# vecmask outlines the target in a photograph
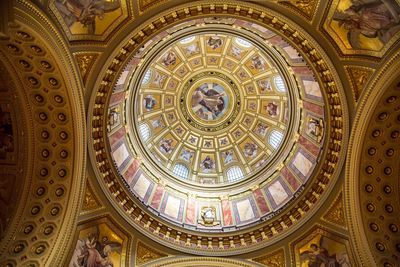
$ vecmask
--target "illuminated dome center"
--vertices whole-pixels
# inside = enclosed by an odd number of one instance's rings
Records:
[[[264,172],[277,155],[284,143],[283,141],[290,123],[289,90],[283,78],[284,70],[277,65],[271,54],[264,48],[254,45],[244,37],[219,33],[191,34],[167,45],[144,64],[145,68],[137,92],[134,118],[139,130],[139,135],[144,146],[140,156],[150,160],[144,163],[172,177],[192,183],[215,184],[238,181],[258,173]]]

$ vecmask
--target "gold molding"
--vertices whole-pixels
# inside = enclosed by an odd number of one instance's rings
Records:
[[[151,261],[165,257],[169,256],[168,255],[158,251],[154,249],[142,242],[143,241],[138,240],[136,246],[136,265],[140,266]]]
[[[286,266],[285,259],[285,255],[284,250],[283,248],[270,253],[253,259],[251,260],[269,267],[279,267]]]
[[[346,65],[348,66],[344,66],[346,73],[351,85],[353,94],[353,98],[356,103],[359,99],[366,84],[367,84],[375,70],[371,68],[358,66],[354,66]]]
[[[323,215],[322,219],[326,221],[334,224],[338,226],[343,228],[347,228],[346,223],[346,221],[344,215],[344,207],[343,200],[342,191],[341,191],[329,208],[327,212]]]
[[[100,54],[101,53],[89,52],[77,52],[72,54],[74,55],[74,56],[79,68],[81,76],[84,86],[86,85],[87,80],[91,73],[92,68],[94,64],[98,58]]]
[[[91,149],[90,153],[97,177],[101,177],[101,187],[122,216],[141,232],[156,240],[160,243],[182,251],[204,255],[224,256],[251,251],[283,238],[307,222],[301,219],[317,211],[327,197],[338,177],[345,158],[344,153],[347,144],[349,113],[348,115],[344,91],[338,74],[329,58],[317,42],[296,24],[285,17],[269,9],[254,4],[234,1],[228,3],[219,1],[214,4],[203,2],[198,3],[197,9],[208,13],[197,14],[200,16],[229,13],[231,17],[244,17],[250,20],[272,28],[280,34],[284,35],[286,40],[294,44],[309,61],[326,95],[327,103],[332,103],[328,110],[332,132],[327,138],[334,145],[327,148],[324,159],[316,173],[313,190],[312,198],[299,198],[297,203],[299,208],[294,211],[297,223],[287,226],[283,220],[283,215],[292,215],[286,213],[278,216],[272,221],[257,226],[258,230],[248,229],[225,234],[222,238],[224,242],[235,244],[223,250],[211,250],[205,248],[209,236],[180,227],[174,226],[153,216],[142,216],[147,212],[137,205],[133,205],[129,193],[118,177],[118,173],[112,166],[106,149],[99,150],[95,144],[107,142],[105,138],[106,125],[105,116],[97,116],[107,110],[105,104],[113,89],[113,85],[126,62],[127,52],[132,53],[156,33],[166,28],[170,24],[177,24],[177,18],[184,20],[196,18],[190,11],[191,3],[170,9],[147,21],[137,28],[121,47],[120,51],[103,66],[103,76],[97,82],[97,90],[93,92],[89,109],[91,119],[89,123],[92,128],[93,139],[89,140]],[[190,245],[184,246],[173,241],[182,233],[190,235],[186,242]],[[250,232],[259,241],[254,244],[250,238],[240,238],[239,235],[244,235]],[[143,225],[153,225],[149,218],[156,219],[158,223],[157,231],[152,227],[143,227]],[[218,242],[210,241],[212,247],[218,248]]]
[[[87,179],[87,181],[85,189],[84,197],[83,201],[80,215],[83,215],[94,211],[102,208],[103,207],[97,196],[96,196],[92,187],[90,184],[89,179]]]

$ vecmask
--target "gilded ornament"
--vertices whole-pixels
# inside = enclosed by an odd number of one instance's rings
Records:
[[[164,257],[168,256],[167,255],[163,253],[159,252],[143,243],[140,241],[138,241],[136,251],[136,263],[137,265],[141,265],[150,261]]]
[[[87,185],[85,189],[85,193],[83,203],[82,210],[83,212],[92,210],[100,207],[101,206],[95,196],[91,187],[89,183],[87,181]]]
[[[371,76],[373,72],[373,69],[368,68],[364,67],[354,66],[345,66],[345,68],[346,72],[351,84],[353,91],[354,98],[355,102],[358,102],[361,93],[364,87]]]
[[[285,261],[285,256],[283,248],[278,250],[272,253],[259,257],[253,259],[253,261],[257,262],[266,266],[273,267],[279,267],[286,266]]]
[[[346,223],[344,215],[344,208],[343,203],[342,192],[341,192],[328,211],[323,217],[323,219],[334,224],[338,225],[342,227],[346,227]]]
[[[85,85],[88,77],[88,75],[95,61],[97,60],[98,54],[93,54],[87,53],[89,54],[75,54],[75,57],[77,61],[81,74],[82,79]]]
[[[293,8],[297,10],[304,16],[308,19],[310,20],[313,18],[318,2],[317,0],[278,0],[278,3],[288,6],[292,6]]]

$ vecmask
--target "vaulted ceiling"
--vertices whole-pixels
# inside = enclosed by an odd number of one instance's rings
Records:
[[[31,1],[1,2],[0,54],[0,266],[88,266],[97,259],[102,266],[307,266],[330,263],[336,266],[397,266],[400,261],[399,217],[400,199],[399,191],[400,85],[399,65],[400,5],[396,0],[308,0],[231,1],[135,0],[83,1],[79,0]]]

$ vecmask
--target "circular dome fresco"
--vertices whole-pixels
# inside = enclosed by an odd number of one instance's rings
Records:
[[[258,22],[250,21],[233,7],[215,4],[214,13],[234,12],[238,16],[189,16],[191,10],[184,8],[161,15],[131,37],[111,62],[94,99],[92,143],[99,174],[104,180],[104,190],[109,190],[123,216],[141,232],[162,243],[180,250],[206,255],[230,255],[252,250],[273,241],[275,236],[283,237],[289,228],[294,229],[317,202],[332,180],[336,180],[336,166],[341,163],[343,130],[342,96],[334,69],[316,43],[305,33],[295,29],[290,23],[267,13],[257,11],[256,7],[240,7],[260,18]],[[178,15],[187,19],[179,24],[176,20]]]
[[[202,27],[193,25],[189,22],[181,29],[161,33],[138,52],[128,64],[117,84],[113,95],[116,99],[122,92],[124,101],[117,104],[111,99],[109,118],[116,121],[116,110],[124,110],[122,121],[127,122],[124,127],[117,126],[109,131],[110,146],[115,163],[130,192],[167,221],[201,231],[225,232],[248,227],[274,215],[301,192],[312,174],[322,147],[324,132],[324,102],[318,83],[297,50],[270,31],[241,20],[204,18],[195,22]],[[259,31],[258,35],[246,29],[245,25]],[[269,41],[265,42],[260,34],[269,37]]]
[[[294,139],[285,138],[288,131],[298,128],[299,118],[293,115],[300,114],[299,101],[292,101],[299,97],[298,88],[293,87],[293,82],[282,77],[290,77],[284,65],[280,63],[281,56],[273,53],[270,48],[254,44],[244,36],[240,36],[226,29],[213,27],[215,29],[202,29],[200,33],[183,36],[179,35],[164,41],[162,46],[152,49],[144,58],[142,69],[131,84],[132,91],[131,104],[133,115],[130,121],[138,133],[139,140],[131,140],[135,147],[143,147],[135,152],[147,169],[154,171],[154,166],[158,167],[156,171],[185,183],[200,184],[215,187],[223,183],[231,183],[247,179],[275,169],[287,155],[284,151],[285,143],[293,143]]]

